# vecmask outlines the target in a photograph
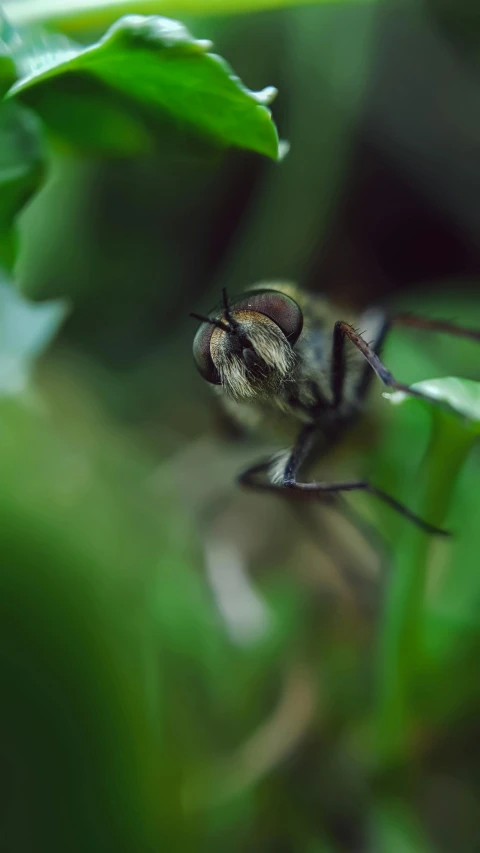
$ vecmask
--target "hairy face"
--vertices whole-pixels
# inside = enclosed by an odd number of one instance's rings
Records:
[[[284,383],[291,381],[296,362],[296,356],[293,348],[303,329],[303,316],[299,305],[287,294],[278,290],[258,288],[252,291],[248,291],[231,303],[223,291],[223,308],[212,317],[193,314],[192,316],[202,321],[194,340],[193,353],[198,370],[206,381],[222,388],[227,395],[237,401],[251,401],[258,397],[264,398],[275,396]]]
[[[210,343],[211,358],[218,372],[221,384],[226,393],[236,400],[250,400],[258,395],[270,395],[276,393],[281,384],[288,380],[295,363],[295,354],[281,329],[274,321],[264,315],[254,311],[240,310],[233,315],[237,324],[234,332],[228,332],[220,328],[214,328]]]

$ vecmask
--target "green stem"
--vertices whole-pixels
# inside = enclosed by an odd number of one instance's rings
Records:
[[[371,813],[371,853],[413,853],[434,853],[427,839],[424,830],[413,809],[409,809],[399,803],[398,799],[385,797],[375,803]]]
[[[124,14],[157,14],[175,17],[209,15],[223,15],[272,10],[291,6],[333,3],[335,0],[68,0],[26,0],[22,2],[12,0],[3,4],[2,9],[8,20],[15,26],[44,25],[69,34],[84,30],[105,28]],[[375,0],[336,0],[337,2],[346,2],[362,5]]]
[[[381,766],[404,759],[409,745],[410,728],[411,682],[421,655],[421,628],[429,555],[433,539],[412,525],[408,530],[399,548],[388,591],[380,642],[379,700],[377,722],[377,756]],[[436,412],[431,436],[419,485],[416,510],[420,516],[439,527],[444,526],[456,480],[475,438],[475,433],[449,413]],[[450,545],[446,539],[445,548]]]

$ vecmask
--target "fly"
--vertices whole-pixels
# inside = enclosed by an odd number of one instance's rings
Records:
[[[240,473],[239,484],[253,490],[287,494],[306,499],[316,499],[345,492],[362,491],[370,493],[428,533],[446,535],[445,531],[421,518],[391,495],[366,480],[335,482],[307,482],[300,476],[313,452],[318,455],[327,453],[360,418],[371,379],[375,373],[386,387],[431,401],[428,397],[397,380],[380,359],[382,346],[391,327],[399,325],[440,332],[480,341],[480,331],[462,327],[451,322],[407,314],[388,315],[381,309],[370,310],[359,316],[357,322],[361,332],[348,321],[339,318],[332,305],[321,296],[308,294],[294,285],[281,283],[273,287],[258,285],[230,301],[224,288],[222,306],[210,316],[192,314],[201,324],[194,339],[193,352],[197,368],[204,379],[216,388],[230,417],[239,424],[261,427],[264,422],[273,422],[295,430],[293,445],[288,453],[262,460]]]

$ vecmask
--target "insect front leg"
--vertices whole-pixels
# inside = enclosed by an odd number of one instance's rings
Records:
[[[337,321],[334,326],[332,350],[331,385],[335,408],[339,406],[342,400],[342,394],[346,369],[344,349],[346,340],[350,341],[361,353],[370,367],[387,387],[400,391],[438,405],[437,401],[426,395],[397,380],[384,364],[375,350],[351,325],[343,321]],[[459,326],[449,321],[439,321],[408,314],[399,314],[388,321],[385,328],[385,334],[391,326],[395,324],[446,333],[454,336],[468,338],[480,342],[480,331]],[[365,380],[363,376],[360,385],[365,385]]]
[[[437,403],[430,397],[397,380],[380,359],[372,346],[349,324],[343,321],[337,321],[334,326],[332,352],[332,361],[331,384],[335,408],[341,404],[345,373],[345,356],[344,351],[346,339],[350,341],[361,353],[370,367],[376,374],[383,384],[392,389],[401,391],[407,394],[432,403]]]
[[[294,446],[276,476],[273,472],[275,465],[275,457],[270,457],[255,464],[239,475],[238,481],[240,485],[261,491],[282,491],[295,488],[297,480],[297,475],[312,446],[317,428],[315,424],[307,424],[301,429]],[[271,475],[268,480],[258,479],[258,475],[267,474]],[[282,455],[280,464],[286,457]]]

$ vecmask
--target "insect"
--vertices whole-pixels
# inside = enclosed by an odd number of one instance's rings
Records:
[[[311,482],[301,479],[301,474],[312,458],[328,453],[357,422],[362,413],[371,379],[375,373],[386,387],[430,400],[396,379],[380,359],[381,348],[391,327],[400,325],[441,332],[480,341],[480,331],[461,327],[448,321],[430,319],[410,314],[389,315],[382,309],[370,309],[356,319],[359,331],[352,324],[353,320],[340,319],[333,306],[321,296],[309,294],[290,283],[258,285],[230,300],[224,288],[222,303],[212,316],[192,314],[201,324],[194,338],[193,355],[200,374],[221,396],[224,407],[233,421],[258,430],[273,425],[294,435],[290,451],[260,461],[239,474],[239,484],[250,489],[286,494],[305,499],[333,496],[343,492],[364,491],[379,498],[429,534],[446,533],[415,514],[391,495],[364,479],[339,482]]]

